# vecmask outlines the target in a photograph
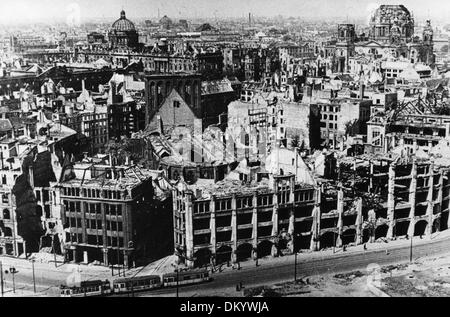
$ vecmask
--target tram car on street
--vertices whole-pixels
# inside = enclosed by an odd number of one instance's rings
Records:
[[[151,291],[151,290],[184,286],[198,284],[211,281],[212,279],[208,270],[204,269],[205,270],[199,270],[170,273],[163,274],[162,277],[154,275],[124,278],[115,279],[112,284],[108,281],[103,281],[99,280],[95,281],[84,281],[80,283],[80,286],[72,287],[62,285],[60,288],[61,290],[61,297],[82,297],[105,296],[116,294],[120,294],[138,292]]]
[[[155,276],[151,275],[147,276],[117,279],[113,281],[113,293],[124,293],[146,291],[161,288],[162,284],[160,276]]]
[[[103,281],[101,280],[96,280],[92,281],[85,281],[81,282],[79,286],[75,286],[71,287],[63,285],[61,285],[60,289],[61,293],[61,297],[97,297],[106,296],[111,294],[111,286],[108,280]]]
[[[208,270],[197,270],[195,271],[190,271],[174,273],[168,273],[163,275],[163,287],[174,287],[188,285],[197,284],[212,281]]]

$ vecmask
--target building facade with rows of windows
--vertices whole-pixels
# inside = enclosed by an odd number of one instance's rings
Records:
[[[217,264],[230,262],[234,263],[270,255],[276,256],[285,252],[291,252],[302,249],[317,249],[318,234],[318,208],[316,204],[319,200],[319,192],[314,186],[296,183],[294,174],[286,176],[275,176],[270,179],[263,179],[260,184],[249,184],[243,185],[242,181],[235,181],[227,180],[219,182],[205,188],[189,187],[183,182],[179,183],[173,194],[174,210],[174,231],[175,249],[180,261],[191,267],[197,267],[212,263]]]
[[[140,224],[151,212],[151,206],[153,195],[152,178],[148,171],[130,167],[113,167],[105,165],[79,163],[64,172],[63,180],[54,186],[55,194],[60,204],[53,206],[61,212],[65,238],[63,242],[65,258],[68,262],[87,263],[98,262],[104,265],[124,265],[129,268],[135,260],[134,251],[138,248],[142,248],[140,237]],[[152,233],[147,233],[150,237]]]

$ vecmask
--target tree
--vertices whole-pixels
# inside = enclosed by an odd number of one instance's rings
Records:
[[[295,135],[295,137],[294,135],[291,141],[291,147],[294,148],[299,148],[301,144],[300,142],[300,138],[299,135]]]

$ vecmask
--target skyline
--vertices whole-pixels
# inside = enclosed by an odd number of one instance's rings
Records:
[[[300,3],[293,0],[279,0],[275,2],[267,0],[229,0],[224,2],[203,0],[172,0],[168,1],[160,0],[98,0],[94,2],[87,0],[62,0],[57,2],[50,0],[35,1],[31,0],[18,0],[13,2],[4,0],[0,4],[0,23],[23,23],[39,21],[75,19],[79,21],[95,18],[106,18],[113,19],[119,17],[119,13],[123,8],[130,19],[154,18],[158,17],[158,9],[160,17],[166,15],[175,20],[181,18],[206,18],[247,17],[250,11],[254,17],[260,16],[271,17],[277,15],[308,18],[315,17],[321,18],[340,17],[346,17],[353,19],[368,18],[373,10],[381,4],[403,4],[419,18],[440,19],[450,15],[450,3],[445,0],[432,0],[433,5],[419,0],[392,1],[386,0],[376,2],[372,0],[361,0],[356,2],[352,0],[326,0],[322,1],[304,0]]]

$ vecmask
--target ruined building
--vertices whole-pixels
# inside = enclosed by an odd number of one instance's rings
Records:
[[[170,209],[156,201],[153,183],[153,173],[147,170],[125,166],[112,166],[107,164],[79,163],[65,168],[60,179],[53,187],[56,204],[52,206],[62,217],[64,235],[63,240],[63,251],[67,261],[89,263],[96,262],[104,265],[119,264],[129,268],[136,263],[145,259],[153,259],[166,255],[163,242],[155,243],[159,241],[167,241],[169,246],[172,240],[166,238],[171,233],[171,216]]]
[[[192,267],[213,263],[219,264],[229,261],[235,262],[270,255],[277,255],[285,251],[292,252],[295,248],[310,247],[315,244],[317,223],[315,221],[318,210],[317,202],[319,193],[313,186],[296,184],[294,175],[274,177],[262,180],[256,184],[242,185],[242,181],[233,181],[227,180],[203,187],[197,186],[190,188],[180,182],[173,194],[174,209],[175,245],[176,252],[181,261]],[[302,233],[293,243],[291,239],[295,233]]]
[[[448,193],[450,188],[447,178],[449,165],[440,161],[414,158],[362,156],[340,158],[334,168],[333,180],[316,176],[312,184],[297,182],[294,174],[278,175],[256,172],[246,180],[233,180],[229,177],[220,182],[189,185],[180,181],[173,193],[174,201],[175,250],[181,261],[192,267],[208,264],[218,264],[230,261],[236,262],[268,256],[277,256],[299,251],[304,252],[375,242],[381,239],[385,241],[411,236],[430,238],[433,233],[447,229],[449,225]],[[251,182],[252,177],[260,182]]]

